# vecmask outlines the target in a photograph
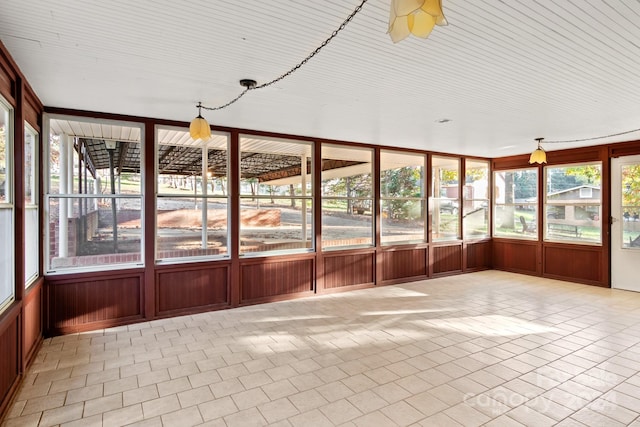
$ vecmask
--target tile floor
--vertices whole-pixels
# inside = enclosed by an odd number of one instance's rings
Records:
[[[281,426],[547,426],[640,426],[640,294],[493,271],[485,272],[154,321],[117,328],[47,339],[36,357],[3,426],[189,426],[193,425],[228,426],[276,425]]]

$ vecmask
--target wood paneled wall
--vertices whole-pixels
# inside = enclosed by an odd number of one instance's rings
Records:
[[[384,248],[379,254],[379,262],[381,266],[381,274],[380,281],[384,284],[396,283],[400,281],[406,281],[407,279],[416,280],[429,277],[429,263],[428,265],[429,249],[427,246],[419,246],[415,248]]]
[[[578,282],[600,286],[607,286],[608,280],[607,262],[603,259],[603,252],[600,247],[572,245],[566,245],[547,243],[543,247],[543,275],[547,277]]]
[[[139,271],[134,271],[128,274],[122,271],[115,274],[108,272],[103,272],[99,275],[71,276],[48,278],[47,283],[46,312],[47,328],[48,334],[65,334],[107,327],[135,322],[143,319],[142,296],[143,273]]]
[[[292,258],[286,257],[279,257],[267,259],[242,261],[240,265],[240,300],[241,304],[266,301],[299,295],[309,294],[314,291],[315,273],[314,256]]]
[[[492,264],[492,245],[491,240],[484,240],[482,241],[469,242],[465,244],[466,250],[466,259],[465,271],[467,272],[491,268]]]
[[[35,353],[42,339],[42,300],[43,278],[39,279],[25,290],[24,263],[25,258],[24,237],[24,122],[28,123],[37,131],[41,130],[43,106],[2,43],[0,41],[0,94],[13,109],[13,122],[10,127],[13,133],[13,167],[9,169],[12,173],[14,204],[13,230],[14,280],[15,299],[0,315],[0,422],[17,389],[28,363]],[[38,157],[42,158],[41,144],[38,144],[39,150]],[[39,203],[42,207],[42,195],[40,194]]]
[[[534,275],[539,275],[541,272],[540,268],[539,245],[537,241],[526,241],[502,239],[494,239],[492,250],[493,268],[496,269]]]
[[[318,291],[326,290],[324,291],[343,289],[358,286],[372,286],[375,282],[375,251],[369,251],[362,253],[352,253],[340,251],[341,252],[332,252],[323,254],[323,268],[321,272],[323,288]]]
[[[42,315],[43,305],[43,300],[44,278],[40,278],[34,283],[30,287],[27,291],[24,300],[24,354],[29,361],[37,349],[43,334],[43,319]]]
[[[15,392],[22,370],[22,358],[19,346],[20,342],[20,324],[19,307],[14,305],[14,308],[5,313],[0,319],[0,358],[0,416],[5,411],[11,398]]]
[[[229,292],[230,262],[223,263],[204,263],[197,265],[158,269],[156,273],[156,313],[161,316],[168,315],[174,315],[184,311],[192,312],[196,310],[207,310],[230,305]]]
[[[439,275],[455,273],[461,273],[463,264],[463,248],[462,243],[445,245],[440,244],[431,246],[431,252],[433,275]]]

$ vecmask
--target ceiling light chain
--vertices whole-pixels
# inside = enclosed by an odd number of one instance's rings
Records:
[[[209,107],[203,106],[199,102],[198,107],[210,111],[223,109],[233,104],[245,95],[248,91],[265,88],[278,82],[289,76],[306,64],[311,59],[316,55],[342,31],[361,9],[368,0],[362,0],[361,2],[347,18],[342,23],[338,28],[313,51],[301,61],[289,70],[281,75],[270,81],[259,85],[255,85],[255,81],[251,81],[253,85],[244,85],[245,80],[241,81],[241,85],[245,86],[245,90],[239,94],[236,98],[223,105],[215,107]]]
[[[544,143],[566,143],[583,142],[612,137],[623,135],[640,131],[640,127],[636,129],[634,129],[622,132],[601,136],[592,137],[580,139],[566,140],[545,140]]]

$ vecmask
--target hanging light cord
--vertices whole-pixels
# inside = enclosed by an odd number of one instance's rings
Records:
[[[617,133],[601,136],[586,138],[581,139],[565,140],[545,140],[541,143],[567,143],[582,142],[595,140],[618,136],[636,132],[640,131],[640,128],[635,129]]]
[[[364,5],[369,0],[362,0],[361,2],[354,10],[330,36],[322,42],[320,46],[319,46],[301,61],[289,70],[281,75],[270,81],[256,86],[246,86],[245,90],[241,92],[238,96],[225,104],[215,107],[209,107],[198,105],[198,107],[210,111],[223,109],[233,104],[245,95],[248,91],[265,88],[278,82],[289,76],[306,64],[311,59],[316,55],[329,43],[337,36],[339,32],[345,28],[350,21],[354,18],[357,13],[359,13]]]

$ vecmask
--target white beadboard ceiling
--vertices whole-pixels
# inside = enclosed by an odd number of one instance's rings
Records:
[[[640,2],[635,0],[442,0],[449,27],[436,27],[428,40],[411,38],[394,45],[386,34],[389,0],[369,0],[349,25],[317,56],[293,75],[268,88],[249,92],[237,103],[221,111],[203,113],[212,124],[258,130],[471,155],[496,157],[531,152],[536,137],[558,140],[589,138],[640,128]],[[196,115],[196,102],[214,106],[225,103],[242,92],[238,80],[249,77],[262,84],[280,75],[306,56],[337,28],[361,0],[273,0],[251,1],[221,0],[16,0],[0,2],[0,37],[45,105],[49,106],[188,121]],[[547,150],[640,139],[640,132],[590,142],[546,145]]]

